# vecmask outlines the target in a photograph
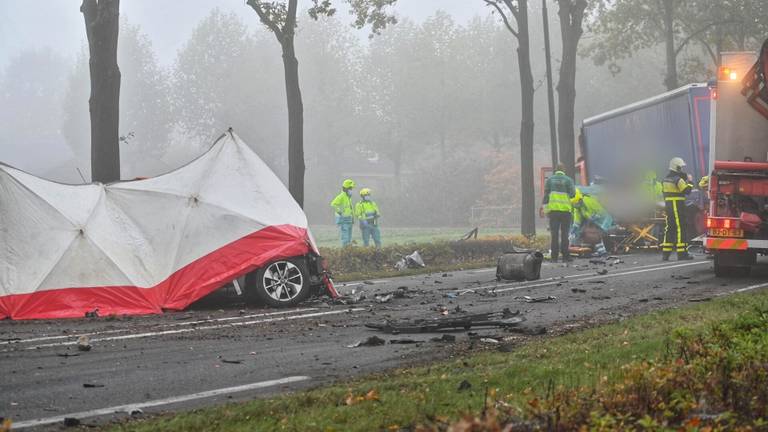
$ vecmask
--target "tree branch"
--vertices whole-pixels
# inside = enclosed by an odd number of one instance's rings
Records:
[[[519,37],[518,32],[512,27],[510,22],[504,11],[502,9],[495,1],[491,0],[483,0],[486,4],[496,9],[502,18],[503,22],[506,27],[516,38]]]
[[[692,39],[697,38],[701,34],[705,32],[712,27],[719,25],[737,23],[742,22],[738,20],[725,20],[723,21],[711,22],[694,32],[688,35],[680,44],[675,51],[675,56],[679,55],[679,54]]]
[[[516,21],[519,21],[519,10],[514,4],[512,0],[503,0],[504,4],[507,6],[514,17]],[[528,1],[526,0],[518,0],[518,2],[521,1]]]
[[[247,0],[246,4],[252,7],[255,11],[259,17],[261,22],[265,25],[273,32],[280,43],[282,43],[284,36],[283,30],[273,21],[269,17],[264,10],[259,0]]]
[[[285,25],[283,31],[284,37],[289,35],[292,37],[294,33],[296,25],[297,7],[297,0],[288,0],[288,8]]]

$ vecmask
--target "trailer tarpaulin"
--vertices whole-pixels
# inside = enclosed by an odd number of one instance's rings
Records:
[[[233,133],[227,132],[205,154],[177,170],[154,178],[109,184],[66,185],[45,180],[0,163],[0,318],[26,319],[79,317],[97,308],[101,315],[159,313],[166,309],[179,310],[227,283],[275,259],[305,255],[312,247],[305,214],[279,179],[257,155]]]

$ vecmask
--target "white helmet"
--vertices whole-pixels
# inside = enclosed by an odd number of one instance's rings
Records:
[[[684,167],[686,167],[686,163],[683,159],[679,157],[675,157],[670,160],[669,169],[672,171],[677,172],[681,172]]]

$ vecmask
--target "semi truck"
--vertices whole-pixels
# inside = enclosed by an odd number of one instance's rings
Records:
[[[768,87],[766,83],[768,76],[768,39],[758,54],[751,52],[724,53],[717,79],[710,87],[711,99],[710,161],[709,209],[706,221],[707,232],[703,244],[714,256],[714,268],[717,276],[748,274],[758,255],[768,255]]]
[[[707,84],[691,84],[681,88],[607,112],[584,120],[581,127],[580,149],[583,175],[589,183],[603,179],[612,184],[639,183],[648,171],[655,171],[660,178],[667,171],[669,160],[674,157],[682,157],[688,164],[689,171],[697,180],[709,172],[711,90]]]

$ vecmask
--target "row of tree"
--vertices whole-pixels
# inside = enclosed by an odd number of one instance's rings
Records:
[[[303,154],[311,181],[305,203],[311,219],[322,220],[330,193],[344,174],[360,171],[349,166],[369,159],[380,166],[391,161],[393,185],[381,185],[389,203],[388,220],[414,225],[465,223],[470,206],[518,206],[522,208],[525,233],[534,233],[534,166],[548,159],[545,148],[549,136],[543,128],[534,129],[534,119],[546,118],[543,92],[538,92],[545,71],[540,67],[544,41],[526,1],[478,1],[478,11],[487,6],[501,15],[500,21],[478,18],[459,26],[446,14],[438,12],[419,26],[406,20],[384,29],[395,22],[382,8],[392,1],[352,1],[359,25],[370,24],[378,33],[367,46],[334,17],[330,2],[321,2],[307,12],[313,18],[293,27],[291,36],[283,21],[298,11],[286,8],[255,10],[270,32],[253,32],[235,16],[215,11],[198,25],[168,71],[158,66],[150,42],[138,27],[125,23],[120,27],[116,60],[108,58],[105,64],[121,65],[119,129],[114,134],[123,157],[124,177],[159,174],[191,156],[190,146],[196,149],[231,125],[280,173],[287,172],[294,196],[304,196],[290,176],[297,177],[296,159],[284,155]],[[656,45],[636,46],[635,57],[628,59],[608,56],[613,51],[606,43],[617,27],[610,24],[624,3],[617,1],[613,8],[587,2],[559,0],[558,16],[561,36],[558,86],[560,159],[572,158],[575,112],[584,117],[654,93],[669,73],[657,73],[658,64],[664,63],[665,52]],[[105,49],[102,44],[83,53],[69,79],[66,93],[45,104],[48,108],[64,106],[63,135],[81,158],[107,140],[89,138],[86,100],[105,85],[93,90],[94,49]],[[594,67],[577,58],[578,44],[584,22],[594,29],[586,50],[599,62],[622,60],[626,71],[613,80],[608,70]],[[741,40],[746,48],[757,39],[760,29],[740,39],[732,35],[718,49],[729,49]],[[288,57],[302,60],[298,83],[291,83],[295,65],[290,58],[286,65],[286,37],[291,38]],[[705,44],[690,39],[683,50],[691,57],[706,60],[706,51],[696,57],[696,48]],[[9,67],[4,82],[18,86],[13,69],[24,55]],[[61,67],[55,55],[46,55],[55,68],[37,67],[40,72]],[[711,25],[696,38],[731,24]],[[90,126],[104,120],[91,110]],[[575,88],[591,97],[576,99]],[[293,127],[284,128],[286,115]]]

